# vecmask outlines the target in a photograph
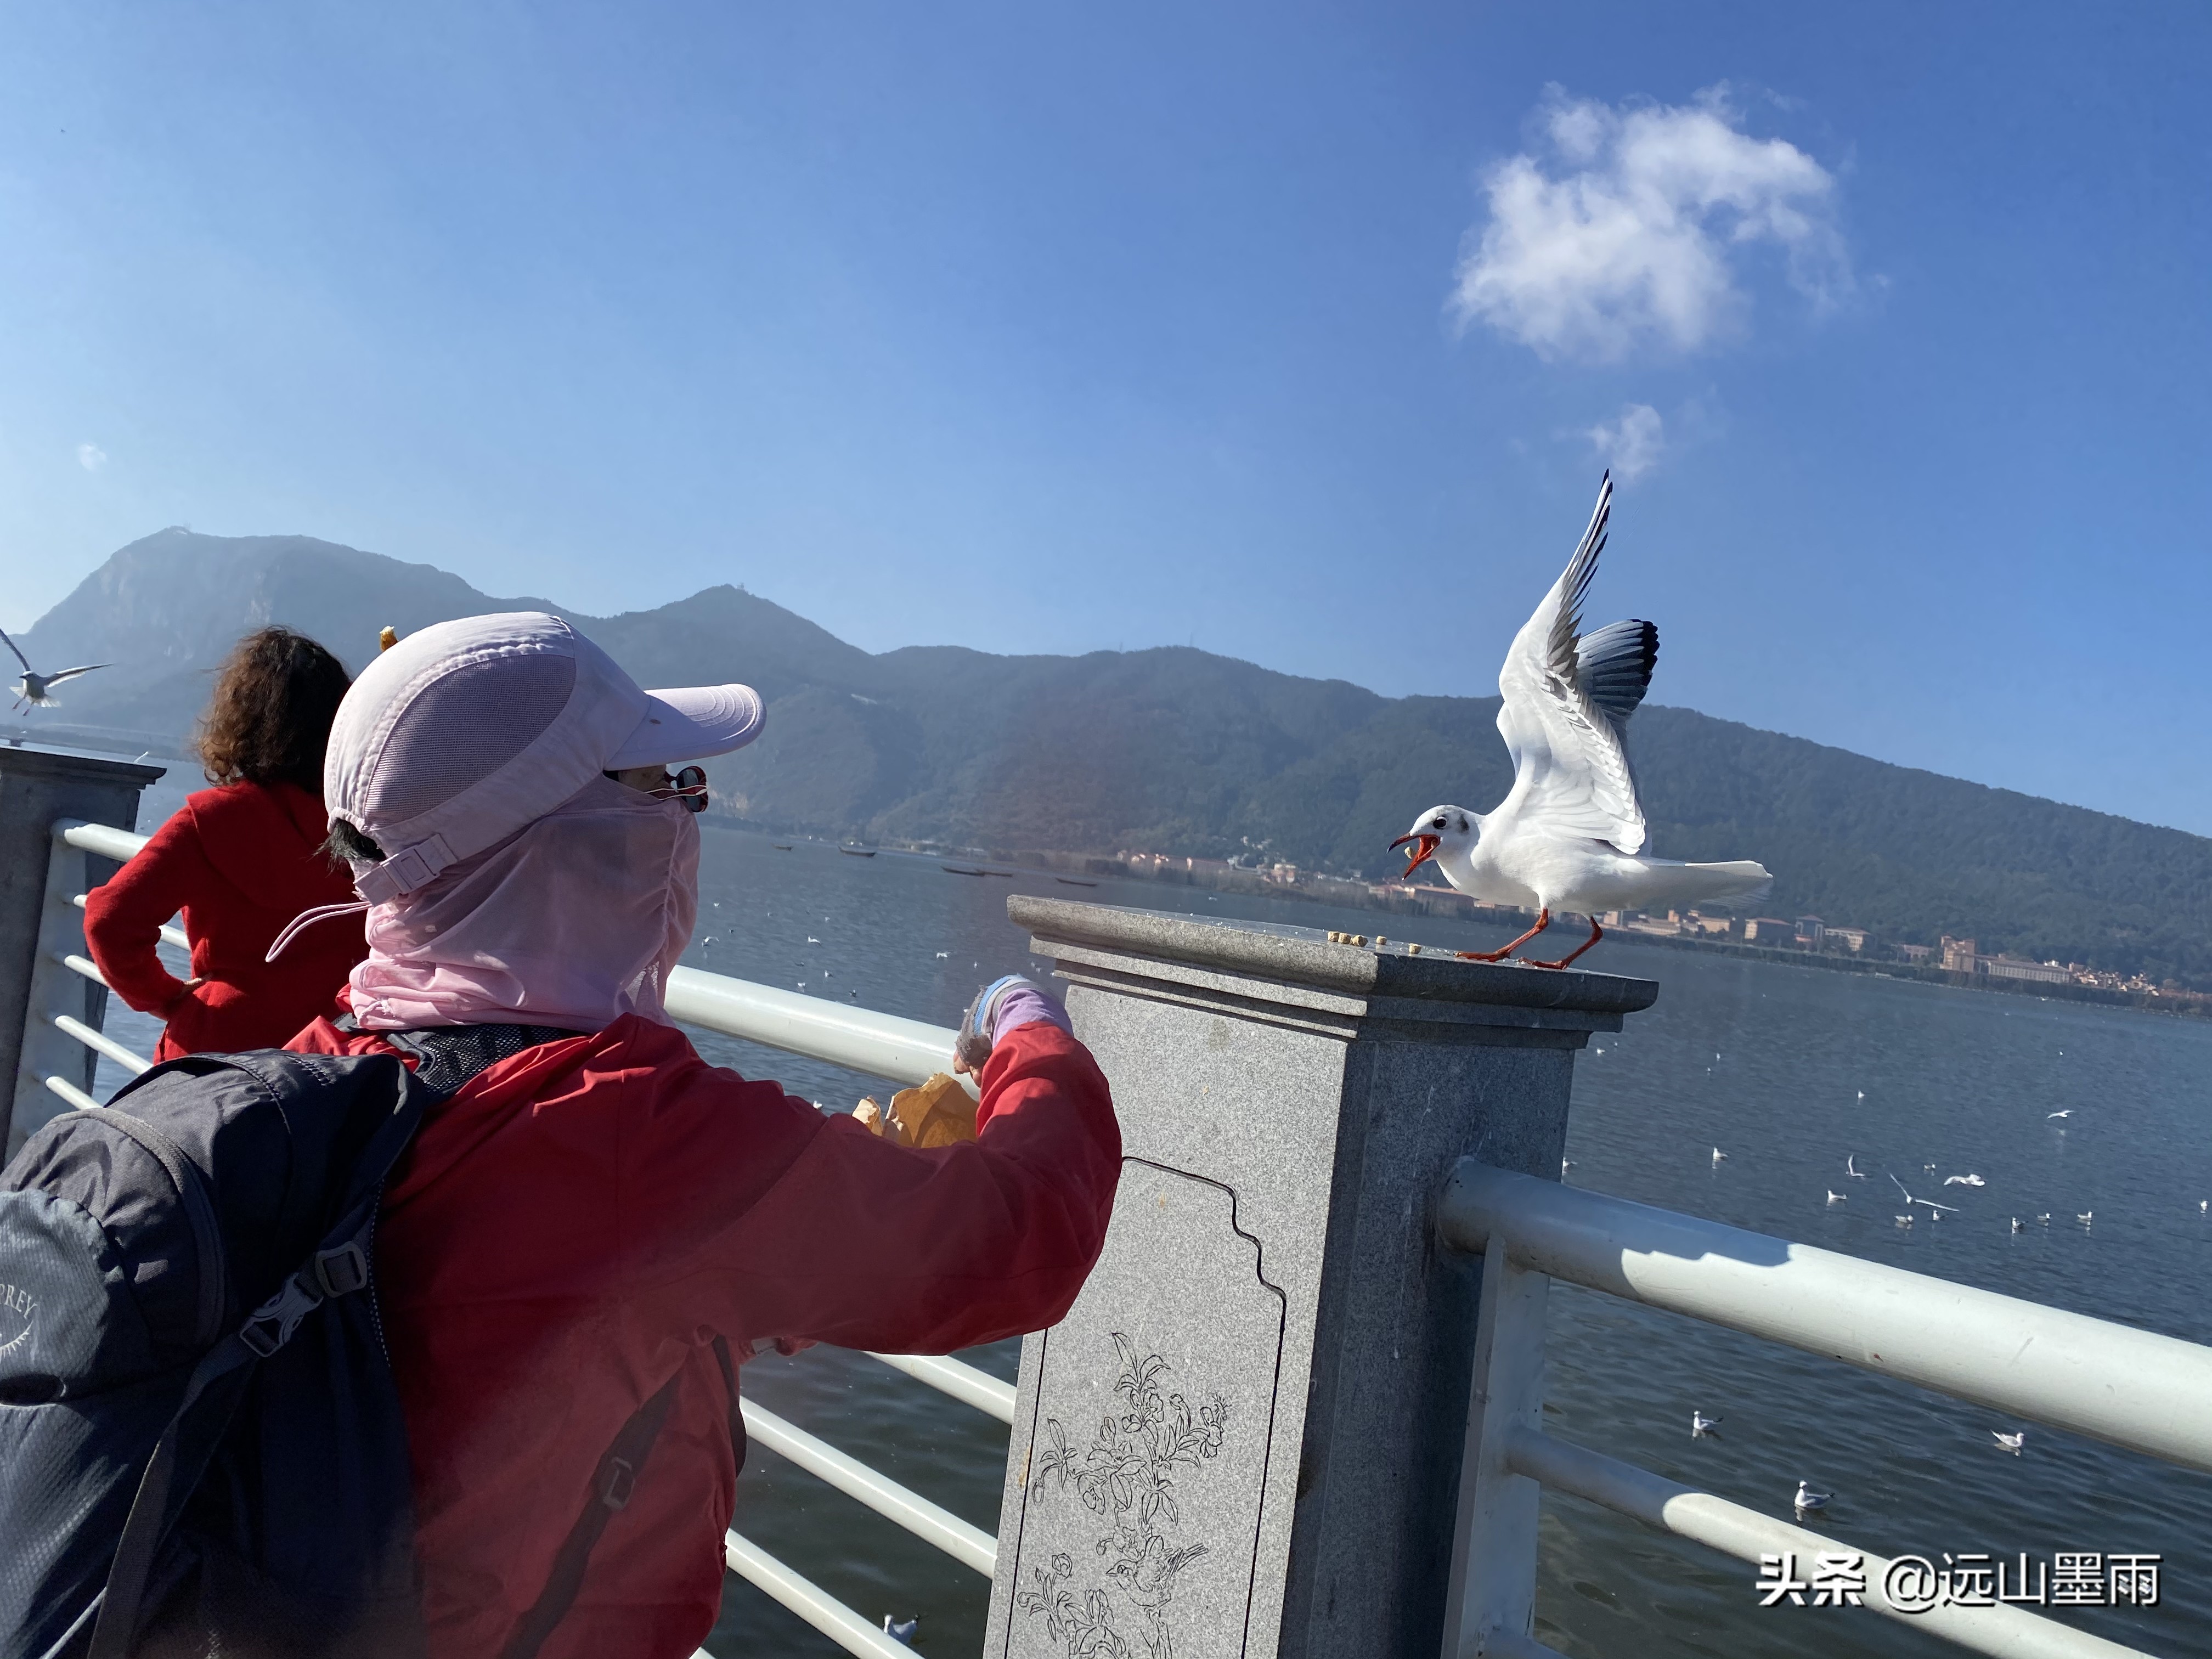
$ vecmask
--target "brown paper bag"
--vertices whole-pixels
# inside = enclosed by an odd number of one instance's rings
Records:
[[[975,1102],[952,1076],[940,1073],[933,1074],[921,1085],[894,1094],[889,1113],[899,1125],[903,1145],[925,1148],[954,1145],[975,1139]]]

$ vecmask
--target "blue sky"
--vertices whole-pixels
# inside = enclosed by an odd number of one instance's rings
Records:
[[[1663,640],[1655,698],[1931,769],[2212,834],[2203,693],[2212,387],[2212,117],[2197,86],[2212,27],[2202,5],[843,6],[85,4],[12,9],[0,35],[0,626],[25,626],[121,544],[175,521],[217,534],[301,532],[454,569],[483,588],[611,612],[735,580],[872,649],[927,641],[1051,653],[1182,642],[1392,692],[1490,692],[1504,645],[1565,560],[1606,460],[1626,475],[1589,617],[1651,617]]]

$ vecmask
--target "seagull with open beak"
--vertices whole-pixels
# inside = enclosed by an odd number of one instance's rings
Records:
[[[1596,912],[1750,900],[1768,890],[1772,878],[1757,862],[1686,863],[1649,856],[1647,825],[1625,747],[1625,726],[1648,690],[1657,653],[1657,629],[1650,622],[1631,619],[1580,634],[1580,608],[1606,541],[1612,489],[1607,476],[1588,526],[1565,570],[1515,638],[1500,672],[1498,727],[1515,763],[1515,782],[1504,800],[1487,815],[1449,804],[1430,808],[1391,847],[1413,846],[1405,875],[1432,861],[1454,889],[1486,901],[1537,911],[1536,924],[1498,952],[1458,954],[1473,960],[1499,961],[1548,927],[1555,910],[1589,915],[1590,935],[1572,952],[1532,966],[1564,969],[1600,940]]]

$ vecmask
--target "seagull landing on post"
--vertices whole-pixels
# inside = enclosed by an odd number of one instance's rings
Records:
[[[0,631],[0,641],[4,643],[23,669],[13,689],[17,712],[30,707],[55,707],[58,702],[49,695],[49,687],[110,665],[100,664],[80,665],[46,675],[33,672],[27,658],[4,631]]]
[[[1536,925],[1499,951],[1457,953],[1468,960],[1499,961],[1548,927],[1555,909],[1590,916],[1589,939],[1556,962],[1524,959],[1529,966],[1565,969],[1602,937],[1595,912],[1752,899],[1772,884],[1768,871],[1754,861],[1689,864],[1645,855],[1648,830],[1624,744],[1625,726],[1648,690],[1657,653],[1657,629],[1648,621],[1623,621],[1581,635],[1581,605],[1606,543],[1612,488],[1607,473],[1583,537],[1563,574],[1516,636],[1500,672],[1498,727],[1515,764],[1515,782],[1506,799],[1488,815],[1448,805],[1430,809],[1392,847],[1414,844],[1405,874],[1432,860],[1452,887],[1480,899],[1537,909]]]

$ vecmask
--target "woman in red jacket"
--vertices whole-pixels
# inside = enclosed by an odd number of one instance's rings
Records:
[[[195,793],[117,874],[88,897],[86,932],[92,955],[109,985],[130,1006],[167,1021],[155,1058],[278,1047],[331,1006],[350,969],[368,951],[360,927],[331,922],[306,930],[274,964],[263,959],[279,931],[301,911],[352,899],[350,876],[321,851],[327,828],[320,790],[325,753],[332,720],[350,682],[341,662],[314,641],[283,627],[268,627],[243,638],[220,672],[196,745],[211,789]],[[155,951],[161,926],[180,909],[191,947],[191,979],[181,981],[163,965]]]
[[[352,976],[347,1017],[314,1022],[288,1046],[307,1054],[399,1054],[440,1095],[385,1188],[375,1239],[378,1305],[407,1425],[428,1659],[687,1659],[716,1620],[740,1453],[734,1370],[749,1352],[823,1342],[881,1352],[938,1353],[1049,1326],[1064,1316],[1102,1249],[1121,1152],[1108,1083],[1054,1000],[1019,979],[990,986],[963,1020],[957,1063],[980,1074],[974,1141],[908,1148],[766,1083],[706,1065],[669,1018],[662,994],[696,917],[700,786],[664,767],[738,749],[762,729],[761,698],[738,684],[646,692],[597,647],[556,617],[517,612],[427,627],[366,668],[336,721],[325,779],[333,846],[351,861],[372,953]],[[611,1497],[612,1448],[655,1417],[621,1501]]]

